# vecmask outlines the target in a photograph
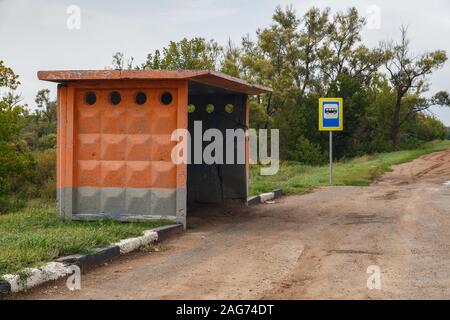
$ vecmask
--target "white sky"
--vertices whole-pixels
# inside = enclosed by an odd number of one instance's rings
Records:
[[[312,6],[329,7],[334,11],[343,10],[351,6],[356,6],[362,15],[368,15],[368,8],[375,5],[380,9],[381,27],[377,29],[366,28],[363,33],[363,41],[370,46],[375,46],[381,40],[398,39],[400,24],[408,25],[413,50],[418,53],[438,49],[445,49],[450,56],[450,0],[402,0],[398,1],[388,0],[315,0],[256,0],[252,1],[234,0],[152,0],[146,1],[130,0],[126,1],[48,0],[0,0],[0,58],[20,76],[21,83],[20,90],[25,102],[32,106],[36,92],[43,88],[49,88],[55,93],[56,84],[39,81],[36,76],[37,70],[68,69],[101,69],[111,64],[111,57],[114,52],[121,51],[128,56],[133,56],[138,64],[144,61],[147,53],[164,46],[171,40],[200,36],[208,39],[212,38],[223,45],[230,37],[235,43],[239,43],[242,36],[248,33],[253,36],[257,28],[268,26],[271,22],[271,16],[276,6],[292,4],[300,15]],[[431,77],[431,93],[441,90],[450,91],[450,60],[443,68]],[[69,30],[66,26],[68,16],[66,12],[68,5],[78,5],[81,10],[81,30]],[[450,125],[450,109],[434,108],[434,112],[446,125]]]

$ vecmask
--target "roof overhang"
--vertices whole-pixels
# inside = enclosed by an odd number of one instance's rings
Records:
[[[242,93],[250,95],[255,95],[272,92],[272,89],[264,86],[251,84],[241,79],[217,72],[205,70],[114,70],[61,70],[59,71],[39,71],[37,75],[40,80],[51,81],[61,83],[77,81],[102,80],[184,80],[194,81],[200,83],[211,86],[225,89],[229,91]]]

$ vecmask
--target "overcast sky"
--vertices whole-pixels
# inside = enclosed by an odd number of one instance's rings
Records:
[[[102,69],[111,63],[111,57],[114,52],[121,51],[128,56],[133,56],[138,63],[143,62],[147,53],[164,46],[171,40],[200,36],[208,39],[212,38],[224,45],[230,37],[235,43],[240,43],[240,38],[247,33],[253,36],[257,28],[268,26],[271,22],[272,13],[277,5],[285,6],[291,4],[296,8],[298,14],[302,14],[310,7],[330,7],[333,11],[342,10],[351,6],[357,7],[361,14],[373,18],[377,8],[380,10],[380,28],[364,28],[363,41],[369,46],[376,46],[381,40],[399,39],[399,28],[402,23],[409,27],[409,35],[412,40],[411,46],[416,53],[438,49],[445,49],[450,55],[450,1],[446,0],[372,0],[368,1],[360,0],[299,0],[295,1],[275,0],[257,0],[253,1],[233,0],[182,0],[146,1],[130,0],[126,1],[50,0],[0,0],[0,58],[20,76],[21,84],[20,91],[26,103],[33,106],[35,93],[42,88],[49,88],[55,93],[55,84],[39,81],[36,76],[37,70],[68,69]],[[450,91],[450,61],[445,67],[431,77],[431,92],[442,90]],[[69,30],[67,26],[68,15],[67,8],[71,5],[77,5],[81,11],[81,28]],[[446,125],[450,125],[450,110],[435,108],[434,112]]]

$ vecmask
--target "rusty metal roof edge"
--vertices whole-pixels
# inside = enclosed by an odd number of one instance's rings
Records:
[[[254,84],[248,82],[242,79],[238,78],[219,72],[207,70],[204,74],[199,74],[201,75],[191,77],[192,80],[195,80],[195,78],[204,76],[209,75],[210,75],[232,82],[237,83],[241,85],[246,86],[255,90],[267,93],[271,93],[273,90],[270,88],[262,85]]]
[[[194,81],[206,76],[212,76],[253,89],[259,93],[268,93],[272,92],[272,89],[264,86],[250,83],[241,79],[224,74],[219,72],[207,70],[55,70],[53,71],[38,71],[37,74],[39,80],[58,82],[90,80],[135,80],[178,79],[192,79]]]

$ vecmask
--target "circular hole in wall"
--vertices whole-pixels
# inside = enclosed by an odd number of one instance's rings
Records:
[[[85,95],[85,103],[88,105],[94,105],[96,102],[96,94],[92,92],[87,92]]]
[[[225,107],[225,111],[228,113],[232,113],[234,109],[234,105],[230,104],[227,104]]]
[[[169,92],[164,92],[161,96],[161,103],[165,105],[168,105],[172,103],[173,98],[171,93]]]
[[[188,113],[192,113],[195,112],[196,108],[197,107],[193,104],[189,104],[188,107]]]
[[[215,107],[214,106],[213,104],[208,104],[206,107],[206,112],[210,114],[210,113],[214,112]]]
[[[109,97],[110,101],[113,105],[117,105],[120,104],[121,100],[121,96],[119,92],[115,91],[114,91],[112,92],[111,92]]]
[[[145,104],[147,100],[147,97],[145,93],[141,91],[136,94],[135,99],[136,104],[141,105]]]

